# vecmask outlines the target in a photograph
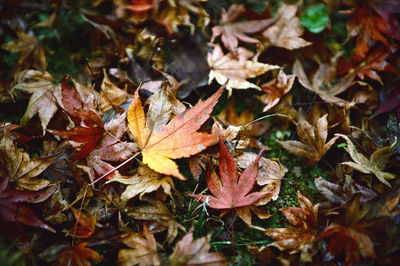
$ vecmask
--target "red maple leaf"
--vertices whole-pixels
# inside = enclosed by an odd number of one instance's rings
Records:
[[[236,164],[233,157],[229,152],[227,147],[224,142],[221,136],[219,140],[220,146],[220,159],[219,170],[220,178],[213,172],[209,169],[207,175],[207,184],[210,191],[214,196],[210,195],[195,195],[191,194],[189,195],[203,202],[207,201],[210,208],[219,209],[230,209],[252,205],[269,192],[250,192],[255,184],[258,173],[258,168],[259,160],[263,151],[262,149],[255,161],[247,168],[243,172],[240,177],[238,177]]]

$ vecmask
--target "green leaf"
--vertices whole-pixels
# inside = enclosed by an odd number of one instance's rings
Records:
[[[316,5],[309,8],[307,10],[302,16],[301,19],[301,24],[311,32],[316,34],[322,32],[325,28],[327,24],[329,21],[329,13],[330,9],[326,6],[321,4],[322,5]]]

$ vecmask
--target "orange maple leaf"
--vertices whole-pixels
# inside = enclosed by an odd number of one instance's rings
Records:
[[[255,161],[248,167],[244,170],[240,177],[238,177],[236,164],[233,157],[229,152],[221,136],[220,139],[220,157],[219,172],[221,179],[214,172],[208,171],[207,176],[207,184],[210,191],[214,196],[208,195],[196,195],[190,194],[188,195],[194,197],[203,202],[207,201],[210,208],[219,209],[230,209],[248,206],[253,204],[269,192],[255,192],[249,193],[255,184],[258,173],[258,165],[263,149],[259,154]]]
[[[189,110],[175,117],[166,124],[151,128],[146,122],[144,110],[137,91],[131,104],[128,111],[128,126],[136,141],[142,153],[144,163],[157,172],[167,175],[171,175],[185,181],[185,177],[179,172],[177,164],[172,159],[176,159],[193,155],[199,153],[207,147],[217,142],[217,137],[211,134],[196,132],[209,117],[212,111],[223,91],[226,85],[223,85],[220,89],[204,102],[201,102]]]

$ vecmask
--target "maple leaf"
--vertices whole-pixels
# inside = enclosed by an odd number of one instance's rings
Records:
[[[47,72],[43,72],[35,70],[24,70],[24,71],[17,73],[14,78],[16,84],[13,88],[11,92],[15,89],[24,91],[32,95],[30,98],[27,108],[21,120],[21,124],[24,125],[34,116],[38,114],[44,134],[49,122],[58,109],[57,103],[61,101],[61,86],[55,82],[52,76]]]
[[[14,53],[20,53],[18,58],[14,66],[14,73],[29,68],[44,70],[46,69],[46,61],[45,50],[44,46],[40,44],[39,40],[36,36],[20,31],[16,32],[18,38],[2,45],[1,48]]]
[[[354,53],[354,58],[355,62],[361,62],[366,56],[369,50],[371,44],[373,40],[383,43],[386,47],[390,46],[389,42],[383,34],[400,40],[400,35],[398,29],[398,23],[392,23],[392,19],[393,15],[389,13],[389,16],[381,16],[379,12],[375,12],[370,8],[363,5],[362,7],[358,7],[352,11],[351,16],[350,14],[351,20],[347,24],[350,36],[357,36],[355,52]]]
[[[198,153],[216,142],[216,136],[208,134],[196,132],[207,119],[222,93],[225,86],[222,86],[217,92],[205,101],[198,104],[184,113],[174,117],[168,124],[161,125],[157,128],[150,129],[148,123],[146,123],[143,107],[140,100],[138,91],[137,90],[128,111],[128,126],[142,152],[143,162],[157,172],[167,175],[173,176],[183,180],[185,179],[180,173],[177,165],[172,159],[187,157]]]
[[[165,194],[171,196],[171,189],[174,189],[174,184],[172,178],[168,176],[163,176],[156,172],[145,166],[139,166],[136,174],[132,176],[128,177],[116,177],[112,178],[109,182],[117,182],[128,185],[125,190],[121,195],[121,201],[125,202],[134,197],[138,195],[141,197],[145,194],[155,191],[161,187],[162,187]]]
[[[210,246],[206,237],[198,238],[200,239],[193,240],[193,233],[187,233],[176,245],[174,251],[169,258],[169,264],[174,266],[185,265],[189,266],[192,265],[210,265],[217,266],[228,265],[227,260],[221,253],[217,252],[209,252]]]
[[[3,178],[0,184],[0,218],[8,222],[16,223],[20,223],[31,226],[42,228],[55,233],[55,230],[41,221],[32,210],[25,206],[21,204],[21,202],[36,203],[41,202],[47,199],[51,194],[47,193],[44,197],[42,196],[47,192],[43,191],[39,192],[33,191],[17,190],[13,190],[7,189],[8,182],[8,178]]]
[[[134,207],[127,207],[127,215],[135,219],[140,220],[147,221],[147,225],[151,228],[151,233],[159,233],[167,230],[167,234],[166,238],[169,244],[173,242],[176,237],[178,233],[178,229],[185,231],[185,228],[181,224],[177,223],[173,217],[168,209],[161,201],[146,197],[141,198],[141,200],[147,203],[145,204],[141,204]]]
[[[391,187],[390,183],[386,180],[391,180],[397,177],[396,175],[391,173],[385,172],[383,171],[387,164],[391,155],[391,150],[397,142],[397,137],[394,141],[390,146],[385,146],[375,151],[370,157],[370,159],[367,158],[362,154],[358,152],[351,141],[347,136],[340,134],[336,134],[337,137],[341,137],[345,139],[347,144],[346,150],[352,158],[354,162],[345,162],[341,163],[351,167],[360,172],[367,174],[373,174],[377,177],[379,181],[390,187]]]
[[[240,22],[234,22],[240,15],[246,11],[245,7],[242,5],[235,4],[230,7],[228,11],[222,9],[220,24],[222,25],[217,25],[212,28],[212,36],[210,42],[212,44],[217,36],[221,36],[221,40],[223,44],[232,54],[237,55],[237,52],[239,40],[243,42],[250,43],[254,44],[259,43],[259,40],[248,36],[246,34],[256,33],[262,30],[276,20],[274,18],[261,20],[255,20]]]
[[[303,33],[304,30],[301,24],[299,19],[296,15],[298,8],[298,4],[290,4],[282,3],[275,18],[275,23],[271,26],[266,29],[262,34],[272,45],[290,50],[297,49],[311,45],[312,43],[306,41],[300,37]]]
[[[157,244],[155,240],[154,235],[149,231],[148,225],[144,224],[142,233],[129,233],[128,235],[121,237],[121,241],[131,249],[120,249],[118,256],[118,260],[119,264],[125,266],[134,264],[142,266],[151,265],[160,265],[160,261],[157,252]]]
[[[254,162],[247,168],[243,172],[240,177],[238,177],[236,164],[233,157],[229,152],[227,147],[221,136],[220,138],[220,160],[219,169],[220,179],[214,171],[208,170],[207,175],[207,185],[210,191],[214,195],[197,195],[189,194],[189,196],[194,197],[202,202],[206,202],[210,208],[219,209],[231,209],[248,206],[253,204],[269,192],[250,192],[255,184],[258,173],[258,165],[263,149],[259,154]]]
[[[117,106],[124,102],[128,95],[126,91],[126,85],[124,91],[119,88],[114,84],[113,84],[109,78],[105,69],[103,69],[103,73],[104,77],[103,80],[101,84],[101,92],[99,106],[99,110],[104,113],[112,108]]]
[[[361,220],[366,216],[367,212],[360,207],[360,199],[361,195],[357,193],[349,203],[344,206],[344,213],[340,212],[339,220],[343,220],[343,222],[331,224],[320,233],[319,239],[331,238],[330,239],[325,257],[329,259],[339,256],[343,251],[346,253],[345,262],[346,265],[354,265],[358,264],[360,252],[362,256],[375,258],[375,254],[372,241],[367,233],[366,227],[372,224]]]
[[[30,159],[29,154],[22,149],[17,147],[12,140],[6,133],[0,141],[0,176],[9,178],[10,182],[15,183],[17,188],[23,188],[29,190],[33,190],[37,191],[46,187],[50,184],[50,180],[39,178],[35,178],[51,165],[56,156],[56,155],[41,158],[41,157]]]
[[[71,208],[71,209],[78,224],[76,228],[74,227],[69,230],[68,234],[74,237],[82,239],[88,238],[94,233],[96,222],[96,215],[92,215],[92,214],[88,209],[86,214],[83,212],[84,208],[79,211],[72,207]]]
[[[227,88],[230,92],[233,88],[238,89],[256,88],[255,89],[261,90],[258,86],[246,80],[249,78],[253,78],[272,70],[281,68],[279,66],[266,64],[255,61],[255,59],[247,60],[253,56],[252,52],[242,47],[237,48],[237,56],[231,53],[224,54],[221,46],[217,45],[213,48],[213,52],[208,52],[207,59],[210,68],[209,79],[209,84],[214,79],[221,85],[227,83],[228,81]]]
[[[318,226],[318,204],[314,205],[309,199],[301,194],[300,191],[297,191],[298,202],[301,207],[289,207],[280,209],[292,226],[285,228],[273,228],[265,230],[265,234],[277,241],[275,241],[268,246],[274,246],[282,250],[290,249],[296,252],[301,252],[301,261],[311,261],[312,256],[317,251],[313,245],[313,243],[317,240]]]
[[[87,248],[88,242],[81,242],[71,247],[67,247],[60,255],[57,260],[53,265],[57,266],[72,265],[88,266],[92,265],[89,261],[89,260],[94,261],[100,261],[104,259],[95,251],[89,248]]]
[[[290,91],[294,83],[295,75],[286,75],[283,70],[279,70],[278,76],[274,79],[269,82],[262,85],[261,87],[265,94],[260,97],[261,101],[266,105],[263,110],[263,112],[266,112],[272,108],[278,103],[282,96]]]
[[[106,132],[96,147],[87,157],[87,166],[93,170],[98,176],[102,176],[116,168],[108,162],[122,162],[126,160],[130,157],[137,151],[137,147],[136,143],[128,142],[120,140],[128,129],[126,123],[126,113],[122,113],[117,115],[103,126]],[[114,177],[122,177],[118,170],[116,170],[106,177],[110,179]],[[94,178],[93,174],[90,175]]]
[[[344,107],[351,107],[352,103],[347,102],[344,100],[336,96],[341,93],[348,89],[351,85],[357,73],[353,70],[350,70],[347,75],[338,79],[334,80],[336,76],[336,68],[337,56],[332,58],[332,59],[330,64],[320,64],[318,69],[314,75],[313,74],[312,82],[309,80],[300,61],[297,58],[293,66],[293,72],[297,77],[302,86],[313,92],[318,94],[321,98],[323,100],[328,103],[333,103],[339,106]]]
[[[328,127],[327,114],[318,119],[314,130],[312,125],[301,116],[297,124],[297,133],[299,137],[302,142],[292,140],[284,141],[276,140],[281,146],[287,150],[297,156],[304,158],[305,162],[309,165],[313,164],[319,161],[325,154],[330,148],[337,139],[338,135],[334,137],[327,142],[328,131]]]

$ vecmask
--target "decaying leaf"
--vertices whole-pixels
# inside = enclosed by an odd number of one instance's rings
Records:
[[[270,246],[275,246],[281,250],[285,250],[289,249],[294,252],[301,252],[301,261],[310,261],[317,250],[314,245],[314,243],[317,239],[318,227],[318,204],[314,205],[308,198],[304,196],[298,190],[297,194],[300,207],[290,207],[281,209],[281,211],[292,225],[292,226],[285,228],[274,228],[265,230],[265,234],[277,241],[270,244]]]
[[[116,106],[124,102],[128,95],[125,87],[125,90],[122,90],[112,83],[107,74],[106,70],[104,68],[103,72],[104,76],[101,86],[101,92],[99,106],[99,110],[103,112],[105,112]]]
[[[143,197],[141,200],[147,203],[133,207],[128,207],[127,214],[132,217],[138,220],[142,220],[147,222],[147,224],[151,229],[151,233],[159,233],[167,230],[167,240],[170,245],[175,239],[178,233],[178,229],[185,231],[184,227],[175,221],[167,207],[160,201],[147,197]]]
[[[306,88],[313,92],[318,94],[321,98],[323,100],[328,103],[333,103],[339,106],[348,108],[353,105],[340,98],[336,96],[348,89],[351,85],[356,75],[356,71],[350,70],[345,76],[335,80],[334,79],[336,76],[336,64],[338,57],[336,56],[332,58],[332,59],[330,64],[320,64],[318,69],[314,75],[311,82],[308,78],[304,70],[302,63],[297,59],[296,60],[293,67],[293,73],[297,76],[300,83]]]
[[[346,150],[352,158],[354,162],[345,162],[341,163],[351,167],[360,172],[367,174],[373,174],[377,177],[379,181],[390,187],[391,187],[390,183],[386,180],[391,180],[397,177],[396,175],[391,173],[385,172],[383,171],[387,164],[391,155],[391,150],[397,141],[397,137],[391,145],[382,147],[374,152],[370,157],[370,159],[366,158],[363,154],[358,152],[351,141],[347,136],[340,134],[336,134],[337,137],[341,137],[345,139],[347,144]]]
[[[352,200],[343,207],[345,213],[340,213],[339,219],[343,222],[337,223],[333,223],[327,227],[324,231],[319,234],[319,239],[323,239],[330,238],[327,249],[327,252],[325,256],[326,260],[330,260],[335,257],[337,257],[343,252],[345,252],[345,261],[346,265],[356,265],[359,261],[359,252],[364,257],[368,257],[375,258],[374,246],[366,228],[370,223],[362,221],[366,214],[366,212],[360,205],[360,193],[359,195],[354,196]]]
[[[216,37],[220,36],[223,44],[232,54],[237,55],[239,40],[246,43],[256,44],[260,41],[258,39],[247,36],[246,34],[250,34],[259,32],[268,26],[275,21],[275,18],[260,20],[254,20],[239,22],[234,22],[240,15],[246,11],[245,7],[243,5],[233,4],[227,12],[225,9],[222,10],[220,23],[212,28],[212,36],[210,42],[213,43]]]
[[[145,166],[139,166],[136,174],[132,176],[128,177],[116,177],[112,178],[109,182],[117,182],[128,185],[125,190],[121,195],[121,200],[124,202],[138,195],[141,197],[145,194],[155,191],[161,187],[163,189],[164,193],[172,197],[171,193],[171,189],[174,189],[174,185],[173,181],[171,177],[160,174]]]
[[[6,133],[0,141],[0,177],[9,178],[10,182],[15,184],[16,187],[36,191],[44,188],[51,184],[49,180],[36,177],[43,172],[46,168],[50,166],[56,156],[56,155],[44,157],[39,157],[31,159],[28,154],[22,149],[17,147],[10,137]]]
[[[243,89],[254,88],[260,90],[260,87],[246,80],[249,78],[253,78],[272,70],[281,68],[279,66],[266,64],[258,62],[254,59],[248,60],[253,57],[253,53],[242,47],[237,48],[237,56],[231,53],[224,54],[222,49],[218,44],[213,48],[213,53],[209,52],[207,58],[210,67],[209,80],[209,84],[214,79],[221,85],[227,83],[228,81],[227,88],[230,92],[233,89]]]
[[[302,142],[292,140],[286,141],[275,140],[280,144],[287,150],[295,155],[303,158],[307,164],[311,165],[319,161],[325,154],[330,148],[337,139],[338,135],[334,137],[327,142],[328,130],[327,114],[319,118],[315,126],[315,131],[312,125],[302,117],[300,116],[297,126],[297,133],[299,137]]]
[[[207,185],[210,191],[214,195],[197,195],[189,194],[189,196],[194,197],[202,202],[206,202],[210,208],[227,210],[234,209],[238,211],[238,215],[245,221],[251,225],[251,215],[249,210],[240,209],[240,207],[246,207],[252,205],[270,192],[251,192],[256,181],[259,162],[263,149],[259,154],[254,162],[247,168],[243,171],[240,177],[238,177],[236,164],[233,157],[229,152],[227,147],[222,138],[220,136],[220,158],[219,171],[220,177],[218,177],[216,173],[210,169],[208,169],[207,176]],[[249,215],[250,217],[250,224],[249,221]]]
[[[1,218],[8,222],[16,223],[20,223],[31,226],[38,227],[45,229],[52,232],[55,232],[55,230],[41,221],[32,210],[25,206],[21,204],[21,202],[34,203],[42,202],[48,198],[52,194],[48,194],[47,197],[43,197],[44,191],[40,192],[32,191],[19,190],[15,190],[7,189],[8,182],[8,178],[3,178],[0,184],[0,214]]]
[[[276,22],[271,26],[266,29],[262,34],[268,41],[272,45],[290,50],[296,49],[304,47],[311,45],[311,43],[306,41],[300,37],[303,33],[304,29],[301,25],[300,20],[296,15],[298,8],[298,4],[290,4],[282,3],[275,18]]]
[[[157,172],[176,177],[183,180],[186,179],[180,173],[176,164],[172,159],[187,157],[198,153],[216,142],[216,136],[205,133],[196,132],[208,118],[212,110],[222,93],[225,86],[222,86],[217,92],[205,101],[198,104],[184,113],[174,117],[168,124],[161,125],[157,128],[152,128],[146,122],[143,107],[137,91],[128,111],[128,125],[129,129],[134,136],[139,148],[142,150],[143,162]],[[156,121],[151,121],[153,125]]]
[[[180,266],[208,265],[217,266],[227,265],[227,260],[221,253],[217,252],[209,252],[210,246],[206,237],[198,238],[200,239],[193,240],[193,233],[187,233],[176,245],[174,251],[169,258],[169,265]]]
[[[262,111],[266,112],[272,108],[278,103],[282,96],[290,91],[294,83],[295,77],[294,75],[286,75],[283,70],[279,70],[278,76],[271,81],[262,85],[261,87],[265,94],[260,96],[260,100],[266,105]]]
[[[39,116],[44,134],[48,124],[58,109],[58,105],[61,101],[61,88],[60,84],[57,84],[51,75],[47,72],[43,72],[35,70],[25,70],[16,74],[14,79],[16,84],[13,88],[13,90],[21,90],[30,94],[32,94],[29,101],[28,106],[21,120],[21,124],[24,125],[37,114]]]
[[[118,261],[120,265],[128,266],[129,265],[138,265],[142,266],[153,265],[160,265],[160,261],[157,252],[157,244],[153,234],[152,235],[150,231],[148,225],[144,224],[142,233],[129,233],[128,235],[121,237],[121,241],[130,249],[120,249],[118,256]]]
[[[81,242],[71,247],[67,247],[60,255],[54,265],[57,266],[71,265],[88,266],[93,265],[88,261],[100,261],[104,259],[95,251],[86,246],[90,243],[86,242]]]
[[[70,229],[68,233],[70,235],[77,238],[84,239],[89,238],[94,232],[96,224],[96,215],[91,215],[93,214],[89,210],[83,209],[79,210],[79,211],[72,207],[71,208],[71,209],[74,215],[75,219],[77,219],[77,226]]]

